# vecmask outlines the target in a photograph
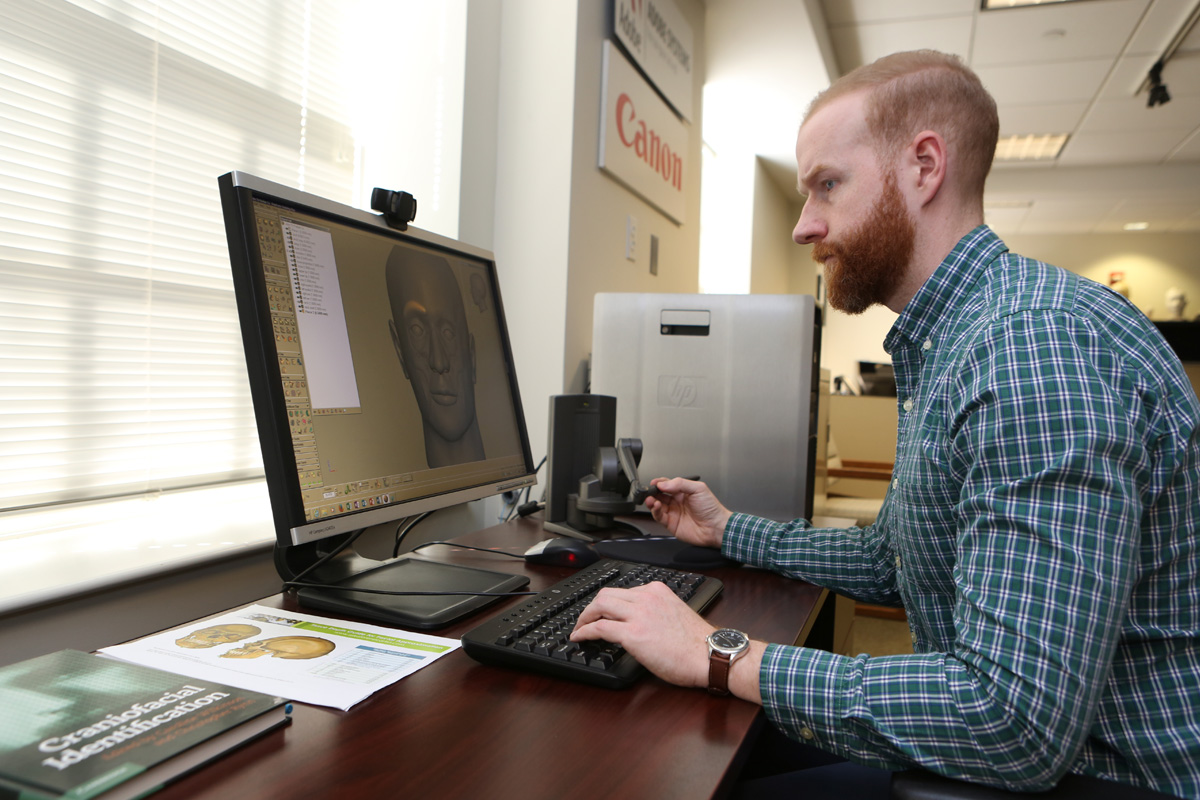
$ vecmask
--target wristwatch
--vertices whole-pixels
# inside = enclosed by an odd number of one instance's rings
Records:
[[[709,683],[708,690],[711,695],[726,696],[730,694],[728,686],[729,673],[732,663],[745,653],[749,646],[749,639],[745,633],[737,630],[725,628],[716,630],[707,637],[709,652]]]

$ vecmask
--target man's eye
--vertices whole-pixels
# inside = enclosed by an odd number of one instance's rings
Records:
[[[836,181],[832,179],[826,179],[822,185],[826,192],[832,191],[836,184]]]

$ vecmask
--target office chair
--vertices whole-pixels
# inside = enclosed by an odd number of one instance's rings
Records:
[[[921,769],[913,769],[895,773],[892,779],[892,795],[895,800],[1011,800],[1026,796],[1040,800],[1179,800],[1173,796],[1147,789],[1096,778],[1071,774],[1066,775],[1055,788],[1045,792],[1013,792],[993,787],[982,786],[948,778]]]

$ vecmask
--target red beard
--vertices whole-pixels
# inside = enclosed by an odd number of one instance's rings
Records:
[[[811,258],[823,264],[828,301],[834,308],[852,315],[860,314],[872,305],[882,304],[895,295],[913,255],[915,239],[915,229],[893,175],[887,174],[880,196],[866,220],[840,242],[821,241],[814,244]]]

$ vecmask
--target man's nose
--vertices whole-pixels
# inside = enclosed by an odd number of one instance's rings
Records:
[[[824,238],[827,233],[827,226],[819,219],[817,214],[810,208],[810,204],[806,202],[793,232],[793,240],[798,244],[812,244]]]
[[[442,337],[435,332],[430,341],[429,360],[430,369],[439,373],[449,372],[450,360],[447,346],[443,341]]]

